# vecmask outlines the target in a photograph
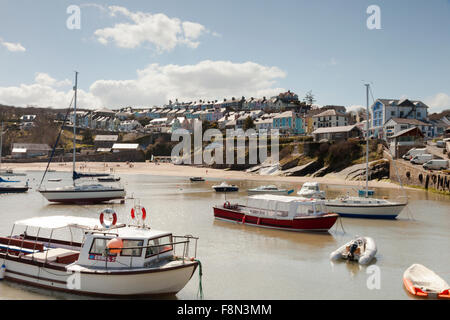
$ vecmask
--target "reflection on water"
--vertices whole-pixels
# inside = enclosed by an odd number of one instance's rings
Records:
[[[121,182],[126,188],[128,197],[136,198],[147,210],[149,224],[155,229],[171,231],[176,235],[190,234],[201,237],[198,243],[198,256],[203,266],[203,289],[206,299],[410,299],[402,286],[402,277],[404,270],[414,263],[420,263],[434,270],[449,282],[448,264],[450,260],[450,250],[442,250],[442,245],[450,243],[450,199],[446,196],[415,190],[408,190],[410,215],[403,211],[397,221],[353,219],[342,219],[342,228],[338,223],[327,233],[301,233],[267,229],[214,220],[212,206],[226,201],[246,203],[247,189],[270,183],[282,188],[300,190],[301,184],[230,180],[240,188],[239,193],[217,194],[211,187],[222,180],[208,178],[206,182],[192,183],[186,178],[148,176],[144,175],[121,175]],[[114,207],[120,222],[131,222],[130,211],[135,200],[127,200],[125,204],[78,206],[49,204],[36,190],[42,173],[32,172],[27,176],[33,189],[26,194],[0,195],[2,221],[0,228],[0,235],[9,235],[14,221],[35,216],[70,215],[96,218],[104,207]],[[331,252],[357,235],[363,235],[373,237],[377,244],[378,252],[373,264],[380,268],[381,290],[367,289],[367,266],[346,262],[331,262],[328,257]],[[0,282],[0,299],[80,299],[76,296],[33,289],[5,282]],[[197,271],[186,287],[175,296],[156,297],[160,299],[196,299],[199,280]],[[326,185],[321,187],[330,199],[348,193],[355,195],[355,187]],[[375,189],[378,197],[395,198],[404,194],[398,189]],[[54,187],[71,183],[70,173],[52,173],[48,178],[64,178],[61,182],[45,183]]]

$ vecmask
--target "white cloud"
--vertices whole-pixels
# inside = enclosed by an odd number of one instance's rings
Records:
[[[135,79],[119,80],[97,80],[90,87],[88,92],[79,89],[79,108],[115,107],[132,105],[137,106],[148,106],[166,104],[169,99],[183,101],[193,101],[201,99],[210,100],[221,100],[225,98],[247,96],[260,97],[264,96],[270,97],[286,90],[276,86],[276,81],[285,77],[286,73],[276,67],[264,66],[253,62],[235,63],[228,61],[214,61],[206,60],[194,65],[166,65],[152,64],[138,71]],[[5,104],[23,106],[30,104],[42,106],[67,107],[73,94],[71,90],[65,91],[56,89],[60,82],[46,74],[37,73],[34,84],[24,84],[14,87],[0,87],[0,103]]]
[[[15,43],[7,42],[3,41],[0,37],[0,45],[3,45],[8,51],[15,52],[24,52],[26,51],[25,47],[24,47],[19,43]]]
[[[36,83],[41,85],[55,87],[59,87],[71,85],[71,81],[68,79],[66,79],[62,81],[58,81],[46,73],[36,73],[35,76],[35,81]]]
[[[147,43],[154,45],[159,53],[173,50],[177,45],[184,44],[195,49],[200,44],[198,40],[200,36],[209,32],[206,27],[198,23],[187,21],[182,22],[179,18],[171,18],[162,13],[154,14],[139,12],[130,12],[127,8],[118,6],[109,6],[108,9],[112,17],[123,16],[132,22],[118,23],[111,27],[96,30],[94,34],[99,42],[105,45],[112,42],[117,46],[123,48],[135,48]]]
[[[349,112],[355,112],[355,113],[361,109],[365,112],[366,111],[366,107],[361,105],[352,105],[347,107],[346,106],[346,111]]]
[[[440,112],[447,109],[450,109],[450,97],[448,94],[444,93],[439,93],[434,96],[429,98],[424,101],[430,108],[428,111],[429,113]]]
[[[44,107],[67,108],[72,98],[73,94],[72,88],[64,90],[60,89],[63,87],[71,84],[70,80],[66,79],[62,81],[58,81],[45,73],[37,73],[35,76],[35,82],[31,84],[22,84],[18,86],[6,87],[0,87],[0,104],[18,106],[23,106],[32,105]],[[80,105],[89,106],[93,103],[100,104],[100,102],[91,94],[79,89],[78,94]]]

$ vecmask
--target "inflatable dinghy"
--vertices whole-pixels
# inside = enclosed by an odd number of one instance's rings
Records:
[[[368,264],[373,258],[376,254],[377,250],[375,242],[372,238],[368,237],[358,237],[345,244],[330,254],[330,260],[337,260],[342,259],[352,261],[356,261],[363,265]]]
[[[412,264],[404,273],[403,277],[403,281],[404,285],[408,292],[415,296],[421,297],[434,298],[443,298],[450,299],[450,286],[441,278],[435,273],[431,270],[422,265],[418,264]]]

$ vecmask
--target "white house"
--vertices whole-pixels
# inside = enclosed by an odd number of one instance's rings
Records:
[[[142,126],[138,121],[134,120],[124,120],[126,121],[121,121],[119,127],[119,131],[126,132],[130,132],[134,130],[137,130],[142,128]]]
[[[370,134],[379,138],[386,138],[384,135],[384,125],[392,118],[397,118],[414,119],[422,121],[426,120],[428,115],[427,113],[428,107],[427,105],[420,101],[405,99],[400,100],[390,99],[377,99],[370,108],[371,117],[370,128]]]
[[[332,127],[347,126],[349,123],[347,115],[334,109],[330,109],[317,114],[312,116],[314,130],[315,129],[327,127]]]
[[[400,132],[412,128],[416,127],[420,129],[423,134],[425,138],[432,138],[434,134],[434,125],[426,122],[415,119],[396,118],[392,118],[384,124],[384,129],[383,136],[387,139],[398,134]]]

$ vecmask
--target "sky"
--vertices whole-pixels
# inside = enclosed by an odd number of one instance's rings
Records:
[[[0,104],[20,106],[34,105],[44,107],[67,108],[73,95],[74,70],[78,71],[78,107],[90,109],[161,105],[170,101],[222,100],[237,97],[269,97],[288,90],[295,92],[301,99],[311,90],[318,105],[343,105],[351,109],[366,104],[364,83],[370,83],[374,98],[422,100],[430,107],[429,113],[450,109],[450,0],[417,1],[409,0],[349,0],[345,1],[327,0],[308,1],[298,0],[176,0],[129,1],[1,0],[0,5]],[[372,5],[379,7],[379,14],[367,9]]]

